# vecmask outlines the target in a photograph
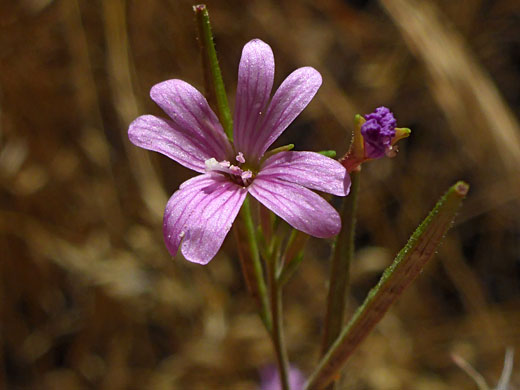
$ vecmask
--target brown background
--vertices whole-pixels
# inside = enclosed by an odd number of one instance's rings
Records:
[[[273,361],[273,351],[245,291],[231,238],[211,264],[203,268],[169,256],[162,241],[161,218],[167,197],[193,173],[166,158],[134,147],[126,137],[128,123],[140,114],[161,112],[147,96],[151,85],[169,78],[180,78],[202,88],[202,74],[190,1],[158,1],[2,0],[0,10],[0,389],[256,389],[258,368]],[[401,143],[399,156],[370,164],[363,172],[360,200],[358,242],[349,310],[353,310],[442,192],[459,178],[472,184],[470,195],[436,259],[401,299],[346,366],[345,389],[475,389],[470,379],[451,360],[450,353],[460,354],[473,364],[494,385],[499,377],[505,346],[520,346],[520,133],[517,119],[520,105],[520,4],[516,0],[428,1],[404,0],[357,1],[254,0],[208,2],[225,81],[232,103],[241,48],[249,40],[257,37],[271,44],[276,58],[276,86],[296,67],[311,65],[320,71],[325,81],[316,98],[277,143],[295,142],[297,150],[347,149],[353,116],[384,104],[394,110],[399,125],[412,128],[412,137]],[[286,326],[290,359],[308,374],[317,361],[327,270],[327,242],[310,240],[302,267],[286,289]]]

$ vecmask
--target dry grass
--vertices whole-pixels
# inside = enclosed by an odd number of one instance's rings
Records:
[[[161,219],[165,200],[192,173],[163,157],[137,149],[129,143],[125,133],[129,122],[142,113],[160,113],[147,96],[150,86],[167,78],[181,78],[201,88],[202,76],[190,2],[183,0],[123,1],[25,0],[0,3],[0,389],[256,389],[258,367],[273,361],[271,347],[245,293],[232,240],[207,268],[170,258],[162,242]],[[257,36],[272,45],[277,63],[276,84],[297,66],[312,65],[323,74],[324,84],[314,101],[284,135],[279,144],[294,142],[299,150],[337,149],[340,154],[346,152],[352,117],[384,104],[392,108],[402,126],[412,127],[413,136],[404,142],[396,159],[374,162],[363,172],[357,255],[350,306],[354,308],[443,190],[459,178],[472,183],[471,195],[437,258],[346,366],[345,389],[474,389],[472,382],[449,360],[452,352],[462,355],[493,382],[499,378],[505,346],[520,347],[520,134],[517,120],[520,104],[519,85],[520,6],[513,0],[451,2],[406,0],[357,1],[263,0],[208,1],[225,80],[229,91],[234,91],[240,50],[245,42]],[[306,260],[286,291],[287,329],[290,359],[308,372],[315,364],[318,355],[320,322],[324,310],[327,246],[316,239],[308,243]]]

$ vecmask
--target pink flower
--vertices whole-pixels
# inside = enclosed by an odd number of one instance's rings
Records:
[[[260,378],[261,382],[260,386],[260,390],[282,390],[280,375],[277,369],[273,364],[262,369],[260,373]],[[305,383],[305,379],[302,372],[294,366],[290,366],[288,370],[288,378],[289,386],[291,390],[303,390]]]
[[[248,193],[295,228],[316,237],[329,237],[339,233],[341,222],[338,213],[322,198],[309,189],[327,192],[344,197],[349,191],[350,179],[344,167],[336,161],[317,153],[284,151],[265,158],[264,153],[314,97],[322,81],[320,74],[311,67],[300,68],[287,77],[270,101],[270,97],[274,76],[274,57],[270,46],[259,40],[251,40],[243,49],[239,70],[234,119],[234,145],[229,142],[216,116],[201,93],[183,80],[167,80],[151,88],[151,98],[168,114],[169,120],[147,115],[138,117],[129,127],[129,138],[132,143],[146,149],[159,152],[201,174],[184,182],[169,200],[164,214],[163,231],[168,250],[174,257],[179,247],[186,260],[206,265],[215,255],[221,246]]]

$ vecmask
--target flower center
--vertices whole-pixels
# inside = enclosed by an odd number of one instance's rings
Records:
[[[246,187],[253,181],[254,175],[252,171],[248,169],[242,169],[242,165],[245,164],[245,159],[242,152],[239,152],[236,157],[237,165],[232,165],[229,161],[225,160],[219,162],[215,158],[211,158],[205,161],[206,172],[218,172],[228,177],[230,180],[239,185]]]

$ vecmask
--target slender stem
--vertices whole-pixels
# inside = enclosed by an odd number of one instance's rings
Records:
[[[288,372],[289,367],[286,347],[283,332],[282,298],[282,290],[276,276],[277,272],[277,266],[278,254],[276,250],[268,261],[269,288],[270,292],[270,303],[273,327],[272,328],[271,336],[274,348],[276,353],[278,369],[280,377],[281,388],[284,390],[290,390]]]
[[[286,263],[279,274],[278,278],[278,282],[281,286],[285,285],[295,273],[302,262],[304,257],[303,251],[301,251],[295,255],[290,262]]]
[[[220,121],[228,137],[232,141],[233,135],[232,131],[233,126],[225,88],[216,52],[207,7],[202,4],[193,6],[197,24],[203,64],[206,91],[209,102],[216,104]],[[244,224],[250,251],[250,256],[243,250],[241,232],[234,229],[235,236],[237,242],[243,275],[249,291],[260,307],[260,316],[267,330],[271,332],[272,326],[266,285],[261,262],[255,229],[252,218],[249,201],[246,197],[240,213]]]
[[[284,264],[283,263],[284,268],[288,266],[293,260],[303,249],[309,237],[308,235],[298,230],[293,229],[289,238],[283,258]]]
[[[327,303],[327,307],[322,345],[322,356],[325,354],[339,334],[343,326],[346,297],[350,280],[350,266],[354,252],[355,223],[356,219],[357,200],[359,189],[360,171],[355,171],[350,173],[351,181],[351,187],[349,196],[344,200],[341,211],[342,227],[340,232],[336,239],[332,252],[331,261],[330,280]]]
[[[272,226],[271,216],[270,212],[265,206],[261,205],[258,206],[260,207],[259,214],[260,224],[265,241],[265,242],[268,247],[271,243],[273,235]]]
[[[202,4],[193,7],[196,17],[199,35],[199,40],[202,54],[206,89],[210,98],[215,98],[217,107],[219,119],[229,139],[232,141],[233,137],[233,125],[225,88],[216,52],[212,34],[208,11],[206,6]]]
[[[240,212],[241,219],[244,222],[247,239],[250,251],[250,260],[252,264],[246,266],[250,268],[254,278],[255,286],[260,302],[260,315],[268,332],[271,332],[272,328],[272,320],[269,311],[269,305],[266,285],[262,266],[260,258],[259,251],[255,229],[252,217],[249,199],[246,197]]]
[[[279,285],[282,286],[293,276],[303,259],[303,249],[309,237],[308,235],[295,229],[292,231],[284,253],[282,257],[282,264],[281,268],[277,273],[277,277]]]
[[[242,222],[239,218],[235,223],[232,229],[236,243],[242,272],[248,291],[257,305],[260,311],[262,308],[262,301],[259,294],[252,260],[245,247],[247,240],[245,236],[245,230]]]

